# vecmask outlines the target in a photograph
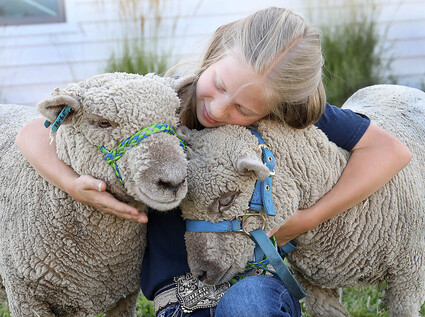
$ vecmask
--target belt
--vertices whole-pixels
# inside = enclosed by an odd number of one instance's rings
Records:
[[[188,273],[174,278],[174,283],[166,286],[157,291],[154,297],[154,301],[155,313],[157,314],[162,310],[174,304],[179,304],[184,313],[190,313],[199,309],[208,308],[216,306],[224,293],[231,285],[229,283],[225,283],[218,285],[206,285],[190,273]]]
[[[172,305],[178,304],[179,303],[176,295],[176,284],[174,283],[166,286],[157,291],[154,298],[154,304],[155,314],[157,314],[164,309]]]

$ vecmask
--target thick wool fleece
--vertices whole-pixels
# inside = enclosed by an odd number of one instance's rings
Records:
[[[139,279],[145,243],[145,225],[101,212],[75,201],[67,194],[43,180],[24,159],[14,144],[15,137],[21,127],[38,116],[33,108],[13,105],[0,105],[1,150],[0,165],[1,182],[0,191],[0,272],[7,295],[12,316],[94,316],[105,311],[109,316],[134,316],[139,289]],[[64,90],[57,90],[48,98],[39,103],[39,110],[52,122],[65,104],[71,107],[72,111],[58,131],[56,137],[56,149],[59,157],[80,174],[90,174],[107,182],[107,189],[122,200],[146,211],[146,204],[163,211],[177,206],[186,193],[186,157],[177,137],[164,133],[152,135],[125,153],[117,162],[126,188],[121,185],[112,167],[107,164],[102,153],[96,146],[104,146],[110,150],[124,139],[131,136],[141,129],[153,124],[166,123],[176,128],[179,100],[174,89],[176,83],[158,76],[150,75],[144,76],[116,73],[99,75],[82,82],[71,84]]]
[[[409,165],[373,195],[351,209],[331,219],[314,229],[296,238],[298,248],[289,255],[289,261],[298,281],[307,289],[306,307],[312,316],[345,316],[349,314],[339,301],[339,288],[387,282],[386,296],[391,316],[418,316],[419,307],[425,300],[425,189],[425,93],[408,87],[380,85],[360,90],[347,101],[345,106],[369,116],[374,123],[400,138],[411,150],[413,157]],[[264,168],[257,140],[246,128],[235,126],[225,126],[216,129],[189,132],[190,144],[188,172],[189,191],[181,206],[184,218],[214,221],[231,220],[240,215],[248,208],[257,174],[264,178]],[[273,179],[273,200],[278,216],[267,218],[266,231],[281,225],[297,210],[311,206],[334,186],[348,161],[349,153],[330,142],[320,130],[313,126],[302,130],[295,130],[281,123],[263,119],[256,128],[270,147],[276,159],[275,175]],[[203,276],[206,282],[214,284],[228,280],[237,273],[244,271],[247,260],[252,258],[254,245],[248,236],[241,233],[200,233],[186,232],[186,241],[190,268],[196,276]]]

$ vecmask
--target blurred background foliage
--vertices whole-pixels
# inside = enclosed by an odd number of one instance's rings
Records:
[[[324,83],[327,95],[327,102],[340,107],[347,98],[360,88],[376,84],[389,83],[395,83],[395,79],[391,74],[391,67],[392,59],[382,55],[389,48],[384,47],[385,35],[379,32],[376,23],[379,7],[373,0],[358,0],[352,1],[344,0],[340,10],[332,12],[332,16],[324,15],[325,9],[315,17],[306,18],[321,30],[323,51],[325,60],[324,71]],[[161,9],[164,5],[165,0],[150,0],[147,7],[146,2],[134,0],[120,0],[121,16],[124,23],[130,24],[137,20],[140,28],[139,36],[135,38],[128,38],[124,35],[125,40],[122,47],[113,53],[105,70],[109,72],[118,71],[143,74],[151,72],[162,74],[170,67],[170,58],[173,54],[172,48],[167,51],[161,50],[158,44],[160,30],[164,30],[169,34],[173,34],[174,28],[178,22],[178,15],[171,25],[163,23],[164,19],[161,15]],[[323,8],[329,7],[332,0],[322,2]]]
[[[380,9],[372,0],[358,0],[349,2],[332,17],[324,20],[336,22],[319,25],[322,33],[322,44],[325,61],[324,72],[324,82],[328,102],[340,107],[352,94],[361,88],[376,84],[384,84],[395,83],[395,79],[391,74],[392,57],[382,55],[389,47],[384,47],[386,32],[382,33],[378,30],[376,22]],[[390,25],[386,25],[384,30],[388,30]]]
[[[159,44],[161,39],[159,34],[166,34],[172,36],[179,19],[178,15],[170,22],[164,24],[164,18],[161,14],[165,5],[170,5],[170,1],[158,0],[141,1],[135,0],[119,0],[120,4],[120,16],[124,29],[122,47],[117,48],[117,52],[113,53],[110,58],[105,71],[110,72],[122,72],[144,74],[153,72],[158,74],[162,74],[168,69],[172,50],[172,47],[166,50],[163,49],[164,45]],[[137,32],[129,32],[129,30],[134,28],[134,25],[138,26]],[[133,34],[133,38],[129,38],[127,34]]]

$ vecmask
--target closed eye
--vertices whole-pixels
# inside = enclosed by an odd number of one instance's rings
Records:
[[[253,116],[250,114],[246,113],[242,107],[238,104],[235,104],[235,106],[239,113],[243,116]]]
[[[228,193],[223,193],[221,196],[217,198],[213,204],[215,210],[221,213],[226,210],[230,208],[233,204],[235,200],[235,198],[241,193],[239,192],[226,192]]]
[[[223,85],[219,80],[216,73],[214,73],[213,77],[214,85],[217,90],[221,92],[226,92],[226,88]]]
[[[227,206],[231,204],[234,199],[234,196],[229,196],[219,199],[219,205],[222,206]]]

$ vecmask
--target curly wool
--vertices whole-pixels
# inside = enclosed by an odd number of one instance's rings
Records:
[[[425,93],[418,90],[401,86],[379,85],[360,90],[345,103],[345,107],[369,116],[374,123],[396,136],[409,147],[413,157],[409,165],[373,195],[349,210],[325,222],[316,228],[296,238],[298,248],[287,257],[297,279],[307,289],[306,308],[312,316],[347,316],[349,312],[341,305],[339,288],[375,284],[386,281],[386,298],[391,316],[417,316],[421,305],[425,299],[425,179],[425,153]],[[190,132],[188,136],[190,145],[188,172],[189,191],[181,206],[184,218],[214,221],[231,220],[240,215],[248,208],[256,178],[265,172],[256,138],[244,127],[226,126],[215,129]],[[329,141],[322,131],[313,126],[302,130],[295,130],[281,123],[263,120],[256,127],[272,150],[276,160],[275,175],[273,179],[273,199],[278,216],[268,217],[265,231],[280,226],[297,210],[310,207],[336,184],[348,160],[350,154]],[[239,233],[202,233],[186,232],[186,241],[190,269],[197,276],[203,276],[206,282],[214,284],[224,282],[245,269],[246,261],[252,257],[254,244],[247,236]],[[217,169],[213,162],[224,165]],[[225,204],[231,196],[231,203]]]
[[[32,108],[14,105],[0,105],[1,143],[0,172],[1,176],[0,199],[0,271],[12,316],[92,316],[104,312],[109,316],[134,316],[139,290],[139,281],[145,242],[146,225],[107,214],[73,200],[69,195],[42,179],[21,155],[14,143],[16,135],[22,126],[40,116]],[[65,90],[56,89],[52,95],[39,103],[39,111],[52,122],[66,103],[73,109],[56,134],[56,150],[59,157],[81,175],[88,174],[105,181],[111,193],[142,211],[147,211],[147,205],[162,210],[172,209],[178,205],[186,193],[186,157],[177,137],[164,133],[152,135],[125,153],[118,163],[126,188],[121,185],[112,167],[107,164],[102,153],[96,146],[103,146],[110,149],[146,126],[162,123],[177,127],[179,100],[175,91],[180,83],[151,74],[144,76],[120,73],[98,75],[82,82],[70,84]]]

